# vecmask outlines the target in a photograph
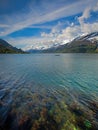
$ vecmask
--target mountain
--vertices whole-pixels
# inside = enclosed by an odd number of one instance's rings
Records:
[[[78,37],[75,39],[73,40],[83,40],[81,41],[86,40],[88,40],[98,37],[98,32],[94,32],[83,36]]]
[[[53,47],[42,51],[45,53],[98,53],[98,32],[94,32],[86,35],[80,36],[76,38],[72,41],[68,43],[63,45],[59,45],[58,47]]]
[[[47,41],[47,44],[41,45],[40,41],[39,43],[36,43],[40,45],[38,46],[33,46],[33,45],[27,48],[26,52],[31,53],[40,53],[44,50],[46,50],[50,48],[58,47],[59,45],[64,44],[62,42],[58,42],[57,40],[54,41],[50,40],[52,41]],[[36,44],[35,42],[34,45]]]
[[[0,53],[25,53],[20,49],[16,49],[18,48],[14,47],[4,40],[0,39]]]
[[[28,49],[30,50],[26,50],[25,52],[30,53],[40,53],[44,50],[38,49]]]

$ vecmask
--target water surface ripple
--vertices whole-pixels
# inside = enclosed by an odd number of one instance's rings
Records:
[[[98,130],[98,54],[60,54],[58,57],[54,54],[17,54],[13,55],[9,54],[1,54],[0,57],[0,130]]]

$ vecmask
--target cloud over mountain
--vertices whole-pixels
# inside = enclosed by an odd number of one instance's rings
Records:
[[[0,37],[6,39],[10,42],[18,47],[27,48],[31,45],[32,46],[47,46],[47,42],[48,44],[52,44],[54,43],[50,41],[58,42],[62,41],[66,42],[71,40],[78,35],[80,35],[98,30],[98,23],[97,19],[98,15],[98,4],[97,0],[85,0],[87,1],[75,0],[68,1],[62,0],[55,0],[57,1],[50,0],[46,0],[40,1],[42,0],[36,1],[37,0],[32,1],[28,0],[26,4],[24,0],[20,1],[19,0],[14,2],[11,0],[4,0],[6,1],[1,0],[1,3],[0,8],[2,4],[3,5],[1,9],[0,10]],[[8,10],[8,12],[4,11],[6,5],[6,10]]]

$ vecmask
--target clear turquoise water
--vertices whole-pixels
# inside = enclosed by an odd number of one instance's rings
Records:
[[[21,125],[21,129],[25,130],[26,129],[37,130],[42,129],[42,122],[38,120],[41,116],[40,112],[45,108],[48,112],[49,110],[48,115],[50,115],[50,110],[52,110],[54,116],[52,116],[55,121],[56,125],[59,130],[63,129],[68,130],[72,129],[72,130],[76,129],[80,130],[93,129],[93,130],[98,128],[97,124],[98,118],[98,54],[60,54],[58,57],[54,54],[12,54],[14,55],[8,54],[2,54],[0,57],[0,121],[0,125],[2,129],[4,128],[8,130],[10,129],[13,130],[13,128],[16,130],[20,129],[20,123]],[[85,123],[81,126],[77,122],[78,114],[80,110],[83,114],[83,122],[89,121],[91,123],[91,127],[86,128]],[[67,117],[69,116],[60,117],[60,115],[54,113],[56,108],[57,113],[61,111],[61,115],[68,114],[73,117],[76,121],[74,122]],[[29,118],[32,125],[23,127],[25,122],[28,121]],[[39,128],[34,128],[35,126],[34,121],[37,120],[40,125]],[[67,122],[68,121],[72,124],[71,128],[64,126]],[[7,123],[9,119],[14,121]],[[48,128],[47,124],[43,130]],[[93,119],[95,123],[92,122],[92,117]],[[79,111],[76,110],[78,106]],[[96,116],[93,115],[94,111]],[[25,116],[26,120],[23,120]],[[51,120],[48,124],[51,124]],[[36,116],[39,112],[38,117]],[[89,114],[89,119],[88,116],[88,112]],[[52,118],[49,118],[48,121]],[[51,130],[55,128],[51,128]]]

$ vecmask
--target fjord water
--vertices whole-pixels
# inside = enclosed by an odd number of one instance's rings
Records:
[[[0,130],[98,130],[98,72],[98,54],[58,54],[60,55],[52,54],[1,54],[0,57]]]

